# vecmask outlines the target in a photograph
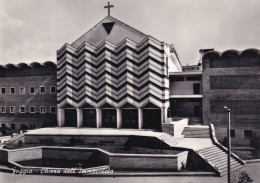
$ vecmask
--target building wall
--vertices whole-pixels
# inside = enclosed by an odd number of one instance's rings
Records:
[[[21,125],[25,125],[29,128],[41,127],[45,125],[54,125],[56,122],[56,91],[51,92],[51,87],[56,90],[56,68],[55,64],[51,63],[44,65],[37,64],[28,66],[23,65],[22,67],[15,66],[7,67],[1,67],[0,70],[0,124],[5,125],[11,128],[14,124],[16,128],[11,131],[17,131],[21,130]],[[40,92],[40,87],[45,87],[45,92]],[[31,94],[30,89],[32,87],[34,87],[35,92]],[[10,93],[11,88],[15,88],[15,93]],[[35,111],[30,111],[30,107],[35,107]],[[2,111],[1,107],[5,107],[6,112]],[[23,88],[24,92],[25,93],[21,93],[20,88]],[[24,107],[25,111],[21,111],[20,107]],[[2,88],[5,88],[5,93],[2,93]],[[11,111],[10,107],[14,107],[14,111]],[[41,107],[46,109],[44,113],[44,109],[40,110]]]
[[[226,134],[226,130],[228,119],[227,115],[224,111],[224,105],[228,106],[231,110],[231,128],[236,132],[236,137],[232,139],[234,145],[249,145],[253,137],[244,137],[245,130],[251,130],[253,136],[259,136],[260,128],[260,111],[259,113],[260,105],[260,61],[259,50],[255,50],[246,50],[242,52],[234,51],[227,51],[223,53],[215,52],[210,52],[204,55],[202,62],[203,66],[203,117],[203,123],[206,124],[213,123],[215,126],[218,139],[222,141]]]
[[[174,81],[174,76],[172,77],[170,77],[170,95],[194,95],[193,86],[193,84],[200,84],[200,91],[199,95],[200,94],[202,93],[202,89],[201,80],[195,81]]]

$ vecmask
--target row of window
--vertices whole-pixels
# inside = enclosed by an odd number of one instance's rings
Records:
[[[34,106],[29,106],[29,113],[36,113],[36,107]],[[7,111],[6,106],[0,106],[0,113],[6,113]],[[9,112],[12,113],[16,113],[16,107],[14,106],[10,106],[9,108]],[[25,106],[20,106],[19,111],[19,113],[26,113],[26,109]],[[39,107],[40,113],[46,113],[46,106],[41,106]],[[50,106],[50,113],[56,113],[56,107],[54,106]]]
[[[260,100],[210,100],[210,110],[212,114],[224,114],[225,112],[223,106],[229,106],[233,114],[259,114],[260,112]]]
[[[34,86],[30,86],[29,89],[29,94],[35,94],[36,92],[36,90]],[[46,93],[47,91],[45,86],[40,86],[39,91],[42,94]],[[52,93],[56,93],[56,86],[50,86],[49,92]],[[6,87],[1,87],[0,94],[6,94],[7,92],[7,91]],[[11,94],[15,94],[16,92],[16,88],[14,87],[10,87],[9,92]],[[25,87],[19,87],[19,93],[21,94],[25,94],[26,90],[25,91]]]
[[[201,76],[173,76],[171,80],[174,81],[201,81]]]
[[[252,130],[244,130],[244,137],[247,138],[253,137],[253,134]],[[237,137],[236,136],[236,131],[235,130],[231,130],[230,132],[230,136],[233,138]]]

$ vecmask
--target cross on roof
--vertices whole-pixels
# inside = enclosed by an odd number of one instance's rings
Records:
[[[114,6],[115,5],[110,5],[110,3],[109,1],[107,6],[104,6],[104,8],[108,8],[108,16],[110,16],[110,8],[113,8]]]

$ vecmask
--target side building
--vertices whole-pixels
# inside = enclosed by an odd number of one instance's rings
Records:
[[[241,52],[234,50],[228,50],[224,52],[211,51],[205,54],[202,59],[203,71],[202,70],[203,96],[203,123],[205,124],[213,123],[215,127],[217,137],[221,143],[226,136],[227,132],[227,125],[228,119],[227,115],[224,111],[224,106],[231,108],[231,131],[232,143],[237,146],[249,146],[254,138],[260,135],[260,50],[254,49],[248,49]]]
[[[47,126],[52,126],[56,125],[56,104],[57,106],[56,97],[56,64],[48,61],[42,64],[34,62],[29,65],[22,63],[17,65],[9,64],[0,66],[0,124],[2,128],[9,127],[12,132],[19,131],[22,129],[26,129],[37,128]]]
[[[203,99],[202,90],[202,73],[201,66],[197,65],[190,65],[186,66],[182,66],[182,72],[170,72],[170,116],[174,118],[189,118],[189,125],[198,124],[202,124],[202,97]]]

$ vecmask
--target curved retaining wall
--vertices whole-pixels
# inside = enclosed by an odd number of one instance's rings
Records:
[[[188,151],[184,151],[176,155],[169,155],[147,154],[128,154],[110,153],[101,149],[97,148],[59,147],[40,146],[42,147],[27,148],[11,150],[0,149],[0,161],[5,162],[15,162],[28,160],[33,159],[47,158],[60,159],[81,159],[85,160],[93,157],[97,158],[99,162],[103,162],[103,164],[110,165],[111,169],[120,170],[145,170],[168,171],[175,171],[179,170],[186,165],[188,155]]]

